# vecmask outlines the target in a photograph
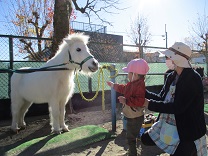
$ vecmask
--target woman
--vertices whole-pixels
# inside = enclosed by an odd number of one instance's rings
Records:
[[[167,153],[171,154],[171,156],[207,156],[206,133],[206,126],[204,114],[204,103],[203,88],[202,81],[200,75],[196,71],[191,68],[189,61],[192,52],[189,46],[177,41],[174,45],[164,52],[168,59],[170,59],[174,65],[174,71],[167,75],[167,79],[161,91],[158,95],[150,92],[146,90],[146,97],[145,104],[149,110],[154,111],[160,113],[159,120],[146,132],[142,135],[141,140],[144,145],[156,145]]]

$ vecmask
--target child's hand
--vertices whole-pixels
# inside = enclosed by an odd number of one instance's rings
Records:
[[[126,98],[123,96],[119,96],[118,99],[120,103],[125,104],[126,104]]]
[[[107,85],[113,88],[114,83],[110,81],[107,81]]]
[[[147,108],[148,108],[149,102],[149,100],[145,98],[145,101],[143,106]]]

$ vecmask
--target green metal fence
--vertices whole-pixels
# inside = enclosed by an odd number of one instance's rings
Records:
[[[47,39],[45,38],[41,39],[35,38],[31,38],[20,36],[0,35],[0,69],[10,69],[14,70],[23,67],[30,67],[39,68],[45,61],[38,61],[31,59],[32,54],[26,52],[22,44],[21,39],[32,43],[31,47],[33,48],[34,52],[38,52],[37,41],[40,40],[42,41],[42,48],[41,52],[45,51],[47,45],[50,45],[51,39]],[[124,45],[116,43],[108,43],[90,42],[88,45],[91,52],[94,56],[99,62],[101,66],[115,64],[116,69],[119,73],[123,73],[122,68],[126,66],[129,61],[135,57],[135,53],[128,53],[128,55],[123,52],[124,47],[135,48],[135,45],[131,47],[131,45]],[[149,73],[146,77],[146,86],[158,85],[162,85],[164,82],[164,77],[163,73],[167,70],[165,63],[149,63],[150,69]],[[97,90],[98,83],[100,82],[100,87],[103,79],[98,80],[98,76],[99,72],[93,74],[90,78],[86,76],[79,74],[79,79],[82,92],[93,92]],[[0,99],[5,99],[9,98],[10,89],[9,91],[11,73],[0,72]],[[126,83],[127,79],[126,75],[116,77],[116,82],[121,83]],[[110,80],[109,75],[110,77],[110,71],[106,69],[103,69],[104,73],[104,81]],[[106,84],[106,82],[104,82],[105,91],[110,89]],[[76,84],[75,93],[79,92]],[[98,89],[101,91],[101,87]],[[151,48],[155,51],[156,49]]]

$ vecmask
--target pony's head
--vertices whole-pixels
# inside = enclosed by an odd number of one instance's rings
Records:
[[[84,72],[84,73],[88,73],[95,72],[98,70],[98,62],[90,52],[87,46],[88,40],[89,40],[89,36],[85,35],[82,33],[77,33],[70,35],[66,38],[64,38],[64,40],[67,44],[68,46],[69,62],[77,69]]]

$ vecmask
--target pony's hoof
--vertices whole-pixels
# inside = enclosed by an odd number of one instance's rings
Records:
[[[14,129],[12,128],[10,129],[13,134],[18,134],[20,129],[18,128],[19,129]]]
[[[61,131],[52,131],[51,133],[59,135],[60,133],[61,135]]]
[[[69,132],[69,129],[67,128],[63,128],[62,131],[65,132]]]
[[[19,130],[25,130],[26,129],[26,125],[22,125]]]

